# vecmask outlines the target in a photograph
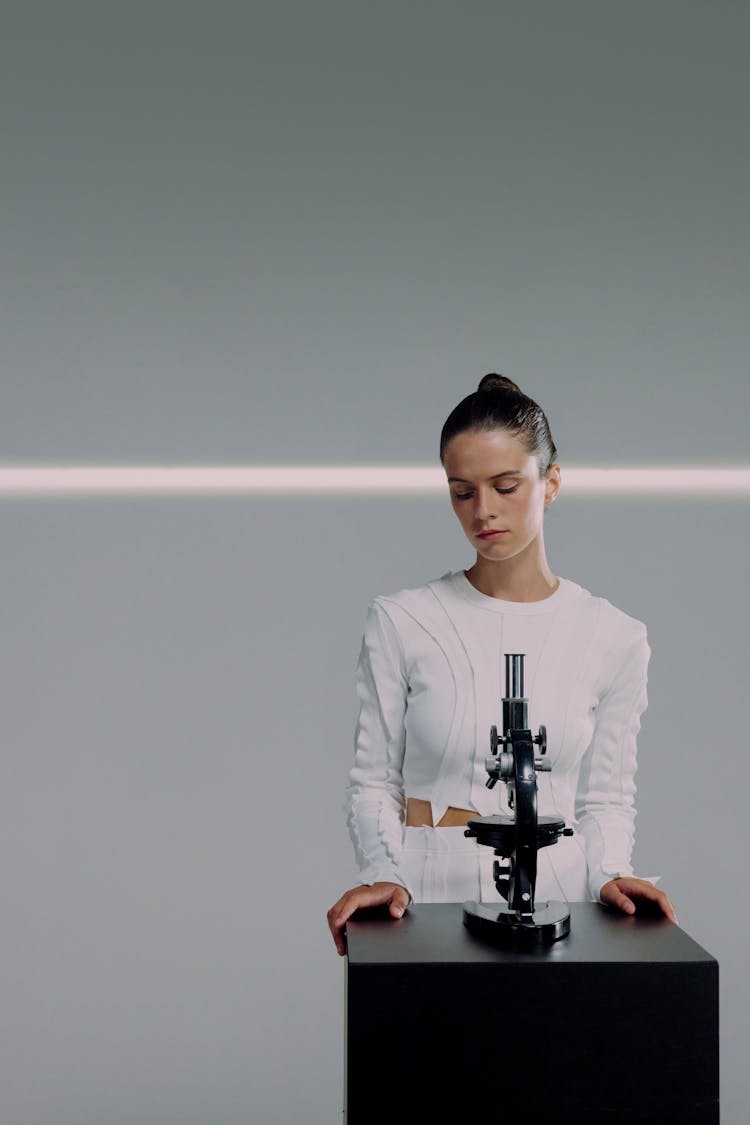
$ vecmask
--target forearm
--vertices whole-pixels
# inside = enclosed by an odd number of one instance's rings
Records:
[[[588,868],[590,893],[595,900],[600,900],[601,888],[614,877],[632,874],[632,853],[634,841],[637,752],[636,746],[641,716],[647,705],[646,676],[650,652],[644,627],[634,630],[628,644],[618,656],[617,664],[597,706],[594,733],[581,765],[575,804],[576,828],[584,840]]]
[[[359,883],[391,882],[406,886],[400,870],[405,802],[403,790],[402,769],[405,747],[404,719],[408,687],[403,653],[397,631],[376,599],[368,613],[362,649],[356,672],[356,684],[360,705],[355,736],[355,758],[346,792],[347,823],[360,872]]]
[[[365,790],[351,785],[347,791],[347,824],[354,849],[356,861],[360,870],[358,883],[392,882],[406,886],[400,867],[403,832],[403,797],[399,792],[387,788],[377,789],[370,787]]]

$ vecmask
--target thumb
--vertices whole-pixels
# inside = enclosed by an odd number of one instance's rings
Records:
[[[398,919],[403,915],[404,911],[410,900],[410,896],[405,888],[399,887],[394,891],[390,901],[390,915]]]
[[[622,911],[628,914],[634,914],[636,911],[635,903],[631,899],[619,891],[613,898],[613,904]]]
[[[602,901],[630,915],[636,913],[636,906],[632,899],[626,894],[627,883],[623,886],[615,879],[606,883],[600,892],[600,897]]]

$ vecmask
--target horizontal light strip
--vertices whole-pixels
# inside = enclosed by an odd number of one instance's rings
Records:
[[[284,494],[357,494],[444,494],[447,486],[442,468],[411,466],[298,466],[218,467],[196,466],[163,467],[155,466],[0,466],[0,496],[32,497],[36,496],[115,495]],[[564,495],[689,495],[750,496],[750,467],[723,468],[707,467],[659,467],[617,468],[612,467],[562,468]]]

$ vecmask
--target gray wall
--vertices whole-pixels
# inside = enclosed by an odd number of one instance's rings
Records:
[[[4,463],[433,463],[442,419],[487,369],[507,372],[547,408],[564,464],[747,464],[748,9],[733,3],[158,3],[6,3],[0,49],[0,247],[0,459]],[[1,1125],[238,1125],[249,1120],[332,1125],[341,1109],[343,968],[326,934],[324,911],[353,878],[341,808],[354,716],[353,668],[368,599],[472,561],[444,498],[5,500],[0,506],[3,722],[1,807],[0,1116]],[[724,1123],[742,1122],[749,994],[741,950],[744,930],[748,507],[742,502],[563,498],[548,514],[550,564],[648,623],[652,650],[650,703],[641,734],[637,863],[661,871],[684,927],[722,961]]]

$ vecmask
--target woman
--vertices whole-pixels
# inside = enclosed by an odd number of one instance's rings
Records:
[[[543,410],[506,377],[491,374],[453,410],[442,429],[440,452],[454,510],[477,556],[473,566],[420,587],[373,600],[356,675],[360,705],[355,760],[347,792],[348,823],[361,871],[359,885],[347,891],[327,914],[338,953],[345,953],[345,923],[359,907],[388,904],[391,916],[400,917],[409,901],[499,900],[492,876],[493,850],[463,836],[466,823],[475,816],[508,811],[504,784],[490,791],[485,785],[490,726],[500,720],[502,654],[524,653],[530,727],[547,726],[549,771],[538,775],[538,813],[564,817],[575,833],[540,851],[536,898],[601,901],[632,915],[640,903],[655,906],[676,922],[671,900],[650,881],[632,875],[636,739],[646,702],[646,672],[650,653],[643,624],[569,580],[555,576],[547,563],[543,533],[543,513],[554,501],[561,485],[556,450]]]

